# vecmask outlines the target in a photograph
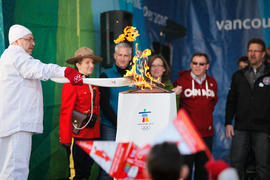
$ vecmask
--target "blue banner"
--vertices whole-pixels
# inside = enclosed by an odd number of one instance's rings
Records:
[[[225,129],[224,125],[225,117],[225,107],[226,99],[230,84],[232,75],[237,69],[237,62],[238,58],[247,54],[247,44],[250,39],[256,37],[264,39],[268,46],[270,43],[270,13],[267,9],[270,5],[269,1],[240,0],[236,1],[232,0],[183,0],[179,1],[171,0],[132,0],[114,0],[114,10],[126,10],[133,13],[133,26],[137,27],[141,35],[137,40],[141,49],[149,48],[153,48],[153,42],[158,42],[171,48],[171,56],[172,60],[171,69],[171,80],[173,81],[178,78],[178,71],[186,69],[189,69],[189,64],[192,54],[198,51],[207,53],[210,58],[210,67],[207,73],[216,79],[218,84],[218,92],[219,100],[215,108],[214,117],[215,133],[214,137],[213,154],[215,158],[228,160],[230,146],[230,142],[225,136]],[[187,30],[187,36],[167,42],[160,33],[166,25],[167,20],[171,20],[184,26]]]

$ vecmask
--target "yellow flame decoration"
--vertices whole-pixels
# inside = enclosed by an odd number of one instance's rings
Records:
[[[118,37],[115,41],[114,39],[114,43],[118,44],[119,43],[124,41],[125,39],[129,41],[130,42],[132,42],[136,40],[136,36],[137,37],[141,34],[139,34],[137,29],[135,28],[137,27],[127,26],[126,26],[124,30],[124,33],[118,36]]]

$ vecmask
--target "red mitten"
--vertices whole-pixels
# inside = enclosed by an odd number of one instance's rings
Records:
[[[72,68],[71,67],[67,67],[65,70],[65,77],[69,79],[70,83],[73,85],[83,85],[83,80],[80,73]]]
[[[215,180],[217,179],[219,174],[224,170],[228,168],[230,168],[230,166],[225,162],[221,160],[213,161],[215,160],[212,160],[208,161],[205,165],[205,166],[208,172],[209,176],[209,178]]]

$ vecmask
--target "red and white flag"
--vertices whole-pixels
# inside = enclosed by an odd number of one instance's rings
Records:
[[[131,178],[138,179],[144,179],[143,171],[145,168],[145,159],[139,159],[136,155],[138,148],[134,143],[118,143],[114,141],[77,141],[77,144],[93,159],[112,177],[119,179]]]
[[[86,152],[112,177],[119,179],[146,179],[144,174],[144,170],[146,167],[146,159],[151,147],[157,144],[165,142],[169,142],[176,143],[180,152],[185,155],[192,154],[196,153],[200,151],[205,151],[209,159],[213,159],[211,153],[207,147],[192,123],[189,117],[185,111],[181,109],[178,114],[175,120],[171,123],[159,134],[150,142],[142,148],[140,148],[131,142],[127,143],[121,143],[113,141],[77,141],[77,144]]]
[[[161,143],[166,141],[168,142],[172,142],[176,143],[181,154],[186,155],[192,154],[196,153],[200,151],[205,151],[209,159],[213,159],[211,153],[202,139],[185,110],[181,109],[178,112],[176,119],[171,123],[160,133],[150,142],[150,146]]]

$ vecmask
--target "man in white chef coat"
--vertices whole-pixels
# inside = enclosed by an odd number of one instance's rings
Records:
[[[31,154],[32,136],[33,133],[43,133],[43,100],[42,89],[40,80],[47,80],[56,77],[67,77],[73,85],[83,85],[82,79],[79,73],[70,67],[61,67],[55,64],[45,64],[31,56],[35,44],[34,37],[31,31],[22,25],[12,25],[9,30],[9,46],[3,53],[0,59],[0,179],[18,180],[16,179],[24,180],[28,179],[30,152]]]

